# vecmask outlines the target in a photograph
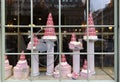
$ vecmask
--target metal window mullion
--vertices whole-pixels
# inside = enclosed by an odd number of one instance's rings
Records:
[[[1,61],[2,61],[1,65],[2,63],[1,68],[2,66],[1,71],[2,77],[1,78],[1,82],[4,82],[4,77],[5,79],[4,74],[5,76],[4,64],[4,60],[5,46],[5,0],[1,0],[1,21],[2,35],[2,52],[1,50],[2,53],[1,58],[2,56]]]
[[[31,32],[30,30],[31,38],[31,42],[33,47],[33,25],[32,27],[33,23],[33,0],[30,0],[30,7],[31,11],[29,12],[31,12],[30,17],[31,21],[30,19],[31,25],[30,23],[31,27],[30,25]],[[33,72],[32,73],[31,71],[31,75],[30,78],[32,82],[33,78],[32,75],[33,77]],[[31,70],[32,71],[33,71],[32,67],[33,67],[32,62],[33,62],[31,57]],[[31,52],[31,56],[33,55],[33,48],[32,46]]]
[[[61,25],[62,28],[67,28],[80,27],[86,27],[82,25]],[[24,28],[27,27],[25,28],[30,28],[32,26],[26,25],[12,25],[12,27]],[[109,26],[114,27],[116,26],[114,25],[101,25],[103,26],[99,25],[94,25],[95,28],[100,28],[101,27],[108,28]],[[45,25],[35,25],[34,27],[36,28],[45,27],[47,26]],[[54,25],[54,27],[59,27],[59,25]],[[11,26],[5,25],[5,27],[9,27]],[[91,26],[90,24],[89,26]]]
[[[62,50],[62,46],[61,37],[62,39],[61,32],[61,0],[59,0],[59,36],[58,34],[59,38],[58,37],[59,41],[59,63],[61,63],[61,56]],[[61,80],[61,66],[59,66],[60,75],[59,80],[60,82]]]
[[[118,80],[118,79],[117,72],[118,74],[117,67],[117,62],[118,64],[117,59],[118,55],[117,50],[118,49],[117,46],[118,46],[117,43],[117,27],[118,29],[117,24],[117,1],[119,0],[114,0],[114,26],[115,24],[114,31],[114,55],[115,53],[114,58],[114,62],[115,66],[114,69],[115,74],[114,72],[115,80],[115,82],[119,81]]]
[[[96,55],[101,55],[101,54],[105,55],[103,54],[108,55],[113,55],[115,53],[113,52],[102,52],[104,53],[98,52],[93,53]],[[20,55],[22,53],[6,53],[4,54],[11,55]],[[62,52],[62,54],[71,55],[73,55],[73,53],[69,52]],[[86,52],[80,52],[79,54],[83,55],[88,53]],[[47,53],[37,53],[39,55],[45,55],[49,53]],[[24,53],[27,55],[31,55],[31,53]],[[59,52],[56,53],[56,52],[53,54],[59,54]],[[32,53],[34,56],[36,53]]]
[[[2,52],[1,54],[2,45],[1,47],[2,43],[2,40],[1,40],[0,45],[0,65],[2,65],[2,61],[1,60],[2,60],[1,56]],[[1,72],[2,66],[0,66],[0,82],[2,78],[1,79],[2,75]],[[1,38],[2,39],[2,35],[1,28],[0,26],[0,40]],[[1,11],[1,10],[0,9],[0,11]]]
[[[89,0],[87,0],[87,12],[86,17],[87,15],[86,19],[87,17],[87,29],[86,27],[87,33],[87,62],[88,60],[88,54],[89,56],[88,51],[89,42],[88,35],[89,35],[88,30],[88,20],[89,8]],[[89,81],[88,74],[89,70],[88,72],[89,68],[90,65],[88,65],[87,72],[87,80]]]
[[[120,15],[119,17],[119,22],[118,27],[119,25],[118,29],[119,27],[119,33],[118,31],[119,35],[118,33],[119,39],[118,44],[119,42],[119,46],[118,50],[119,48],[119,54],[118,52],[119,57],[118,55],[119,63],[118,61],[119,66],[118,64],[119,68],[119,73],[118,71],[119,74],[118,75],[119,79],[117,80],[120,80]],[[120,5],[120,0],[119,1],[118,5],[119,9],[118,7],[119,11],[118,15],[119,14],[120,14],[120,8],[119,3]]]

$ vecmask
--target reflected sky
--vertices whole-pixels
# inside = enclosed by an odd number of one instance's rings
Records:
[[[104,9],[110,2],[110,0],[90,0],[90,11],[92,12],[96,11],[100,9]]]

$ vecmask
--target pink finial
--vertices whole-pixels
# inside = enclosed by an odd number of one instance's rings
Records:
[[[94,27],[94,21],[93,20],[92,13],[89,13],[88,18],[88,23],[89,25],[93,25]]]
[[[49,13],[47,21],[45,30],[44,35],[45,36],[56,36],[55,31],[53,20],[52,15],[52,13]]]
[[[47,27],[54,27],[53,18],[52,17],[52,13],[49,13],[47,22],[46,26],[47,24]]]
[[[62,55],[61,56],[61,62],[66,62],[66,58],[64,54]]]
[[[26,59],[24,53],[24,51],[22,51],[20,58],[20,60],[25,60]]]
[[[96,36],[96,31],[94,25],[93,16],[92,18],[92,13],[89,13],[88,18],[88,25],[90,25],[88,28],[88,29],[86,29],[85,33],[85,37],[87,34],[87,30],[88,30],[89,34],[89,36]]]
[[[5,54],[5,60],[7,60],[7,56]]]
[[[87,70],[87,60],[85,58],[84,62],[83,69]]]
[[[75,33],[72,33],[71,41],[76,41],[76,38]]]

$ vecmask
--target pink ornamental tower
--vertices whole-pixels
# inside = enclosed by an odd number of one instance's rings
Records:
[[[53,22],[52,13],[49,13],[47,21],[45,30],[43,38],[44,39],[57,40],[57,38],[55,32],[54,23]]]
[[[33,34],[33,50],[35,50],[37,45],[38,45],[39,40],[38,37]],[[32,41],[30,39],[30,42],[28,44],[27,49],[30,50],[32,49]]]
[[[76,41],[76,35],[73,33],[72,32],[71,40],[69,44],[69,50],[70,48],[73,52],[73,74],[79,74],[80,72],[80,54],[79,54],[81,49],[83,48],[82,45],[82,43],[78,41]]]
[[[32,67],[31,66],[32,70],[31,73],[32,71],[32,76],[38,76],[40,74],[39,71],[39,55],[35,54],[33,55],[31,55],[32,63],[31,61]],[[33,53],[38,53],[37,49],[36,51],[36,46],[38,45],[39,41],[38,37],[34,34],[33,35],[33,43],[32,45],[32,40],[30,40],[30,42],[28,44],[27,48],[28,50],[32,50],[33,47]],[[36,62],[36,60],[37,60],[37,61]]]
[[[81,77],[85,77],[86,78],[91,76],[91,74],[87,64],[87,60],[85,58],[84,62],[80,75]]]
[[[24,52],[23,50],[20,56],[20,58],[17,63],[17,64],[13,69],[13,75],[15,79],[24,79],[28,77],[29,75],[29,66],[28,66],[26,58],[24,54]]]
[[[9,65],[9,59],[8,61],[6,54],[5,57],[5,79],[9,78],[12,74],[12,65]]]
[[[95,63],[94,58],[94,40],[95,42],[98,38],[96,34],[96,29],[95,31],[94,23],[92,15],[92,13],[90,13],[88,17],[88,23],[90,26],[86,29],[85,34],[83,37],[83,39],[87,41],[87,38],[89,40],[88,49],[88,67],[90,70],[91,74],[95,74],[95,68],[94,61]],[[88,31],[88,35],[87,37],[87,33]]]
[[[58,40],[57,39],[57,37],[55,33],[54,23],[53,22],[52,13],[49,13],[47,21],[45,30],[44,35],[42,38],[43,39],[46,41],[47,47],[47,54],[48,52],[47,57],[47,70],[46,75],[53,75],[54,69],[54,53],[53,55],[54,51],[54,41]]]
[[[62,56],[61,54],[61,62],[56,66],[55,67],[54,77],[58,76],[58,74],[57,75],[55,74],[60,72],[59,71],[61,72],[61,77],[63,78],[67,78],[68,75],[71,74],[71,66],[67,63],[66,58],[67,57],[63,54]],[[59,74],[59,76],[60,76],[60,75]]]

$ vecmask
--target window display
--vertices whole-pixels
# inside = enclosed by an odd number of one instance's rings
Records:
[[[62,0],[51,0],[53,1],[45,0],[25,0],[27,1],[11,0],[9,1],[5,0],[4,2],[7,4],[2,3],[5,7],[7,9],[2,11],[6,13],[1,22],[6,23],[2,27],[2,41],[4,46],[2,46],[2,53],[1,57],[5,56],[2,63],[2,82],[13,82],[17,81],[20,82],[25,81],[29,82],[48,81],[75,81],[73,80],[80,81],[94,81],[96,82],[100,80],[104,82],[110,81],[111,82],[115,82],[116,80],[117,71],[115,71],[117,68],[117,61],[116,56],[117,47],[116,42],[117,36],[116,38],[117,29],[115,21],[115,16],[116,12],[114,9],[116,8],[115,3],[118,1],[108,0],[101,0],[99,3],[99,0],[93,1],[95,0],[66,0],[68,1]],[[96,2],[97,4],[98,7],[96,7]]]

